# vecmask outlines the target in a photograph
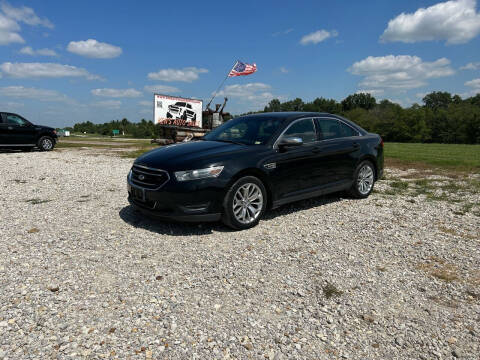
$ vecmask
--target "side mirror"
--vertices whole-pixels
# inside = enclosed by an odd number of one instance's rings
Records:
[[[278,144],[279,148],[283,148],[299,146],[303,145],[303,141],[302,138],[298,137],[283,137]]]

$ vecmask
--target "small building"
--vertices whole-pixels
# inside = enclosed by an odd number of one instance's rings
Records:
[[[58,137],[59,136],[65,137],[69,137],[70,136],[70,132],[69,130],[61,129],[57,132]]]

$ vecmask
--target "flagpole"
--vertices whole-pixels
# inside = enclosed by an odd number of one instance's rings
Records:
[[[215,91],[212,97],[207,105],[206,109],[208,109],[211,104],[211,103],[217,94],[220,89],[223,85],[227,79],[230,73],[235,66],[237,64],[238,60],[236,60],[232,67],[227,73],[226,77],[223,80],[219,86]]]

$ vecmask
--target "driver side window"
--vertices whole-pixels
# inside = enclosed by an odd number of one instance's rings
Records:
[[[315,127],[312,119],[304,119],[294,123],[285,132],[282,137],[297,137],[302,139],[303,143],[308,143],[315,142],[317,139]]]
[[[6,114],[6,123],[10,125],[15,125],[22,126],[26,125],[26,121],[18,116],[16,115],[10,114]]]

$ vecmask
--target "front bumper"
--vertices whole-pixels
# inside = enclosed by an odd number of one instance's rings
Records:
[[[129,196],[128,200],[132,206],[143,214],[147,216],[152,218],[156,218],[160,220],[170,220],[182,222],[215,222],[221,219],[221,213],[194,214],[169,213],[167,212],[164,213],[150,209],[142,205],[138,202],[134,200]]]
[[[224,193],[221,181],[216,181],[219,179],[206,179],[181,182],[171,179],[163,186],[158,190],[152,190],[144,188],[132,183],[130,179],[127,178],[128,200],[133,207],[142,213],[150,217],[161,219],[188,222],[218,221],[221,217],[222,207],[222,202]]]

